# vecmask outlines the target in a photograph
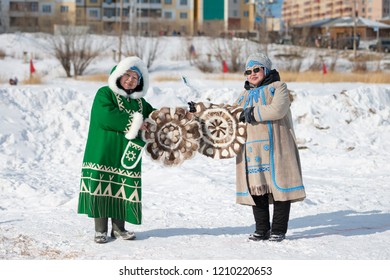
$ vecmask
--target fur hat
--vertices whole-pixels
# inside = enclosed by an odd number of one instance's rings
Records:
[[[246,69],[249,68],[253,68],[253,66],[257,65],[261,67],[264,67],[265,73],[266,76],[272,69],[272,63],[268,56],[262,53],[254,53],[256,54],[252,54],[247,58],[246,65]]]
[[[142,77],[142,74],[140,70],[137,66],[133,66],[131,67],[130,67],[129,71],[133,71],[133,72],[137,73],[138,77],[139,77],[138,79],[139,83]]]

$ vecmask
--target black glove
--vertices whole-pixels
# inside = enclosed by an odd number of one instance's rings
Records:
[[[248,123],[256,122],[253,111],[254,111],[254,107],[248,107],[242,111],[239,117],[239,121],[241,122]]]
[[[196,112],[196,108],[195,105],[197,104],[192,101],[191,101],[187,103],[189,106],[189,112],[194,113]]]

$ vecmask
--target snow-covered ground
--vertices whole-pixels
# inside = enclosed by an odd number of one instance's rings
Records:
[[[34,64],[37,71],[49,77],[40,85],[0,85],[0,260],[0,267],[8,271],[17,269],[5,260],[122,260],[108,263],[114,271],[100,273],[115,279],[118,266],[124,263],[131,267],[131,260],[138,260],[132,265],[170,265],[183,262],[189,266],[224,265],[261,265],[272,259],[271,264],[292,269],[295,260],[308,261],[295,264],[300,269],[310,265],[310,260],[339,261],[343,264],[331,262],[330,268],[342,267],[346,276],[381,275],[390,258],[390,84],[339,83],[331,84],[307,83],[289,83],[288,87],[294,95],[292,110],[301,156],[307,199],[292,206],[287,239],[280,243],[262,242],[248,242],[247,236],[254,231],[254,222],[251,208],[235,204],[235,174],[234,159],[216,160],[199,155],[177,167],[165,167],[143,155],[143,224],[139,226],[128,224],[127,228],[136,231],[137,239],[132,242],[117,240],[101,245],[93,243],[93,220],[76,213],[81,166],[89,122],[91,104],[97,89],[106,82],[77,81],[65,78],[56,61],[40,53],[41,59]],[[231,104],[243,87],[243,81],[230,80],[228,74],[223,81],[202,74],[185,60],[175,60],[165,54],[157,61],[151,74],[151,86],[146,98],[155,108],[185,106],[189,100]],[[18,57],[8,57],[0,61],[0,77],[27,76],[29,67]],[[1,47],[9,52],[21,49],[26,40],[7,41],[11,35],[0,35]],[[99,263],[77,262],[72,264],[53,262],[53,269],[72,269],[72,265],[93,268]],[[92,69],[108,69],[115,64],[110,56],[91,64]],[[196,91],[192,90],[181,82],[181,75],[186,75]],[[41,263],[29,262],[27,267],[38,273]],[[343,274],[332,274],[312,271],[318,275],[338,276]],[[367,269],[358,271],[362,259]],[[171,76],[170,80],[157,79],[163,75]],[[49,279],[49,271],[39,275]],[[296,270],[293,276],[300,277],[301,270]],[[281,268],[278,275],[289,275]],[[342,260],[354,260],[352,264]],[[376,269],[368,274],[368,269]]]

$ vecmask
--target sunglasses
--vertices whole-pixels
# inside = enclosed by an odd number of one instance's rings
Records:
[[[261,71],[260,70],[264,69],[260,67],[256,67],[256,68],[246,70],[244,73],[246,75],[251,75],[252,73],[253,70],[253,73],[257,73]]]

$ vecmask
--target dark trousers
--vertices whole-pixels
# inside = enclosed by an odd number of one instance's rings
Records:
[[[260,233],[270,230],[275,233],[286,233],[287,231],[290,211],[291,205],[291,201],[273,201],[274,207],[272,222],[272,229],[270,222],[269,199],[268,194],[261,196],[252,196],[256,205],[257,206],[252,206],[253,210],[254,217],[256,225],[256,232]]]
[[[95,226],[95,231],[103,233],[108,231],[108,218],[94,218]],[[112,229],[115,230],[124,231],[125,229],[125,221],[111,218],[112,222]]]

